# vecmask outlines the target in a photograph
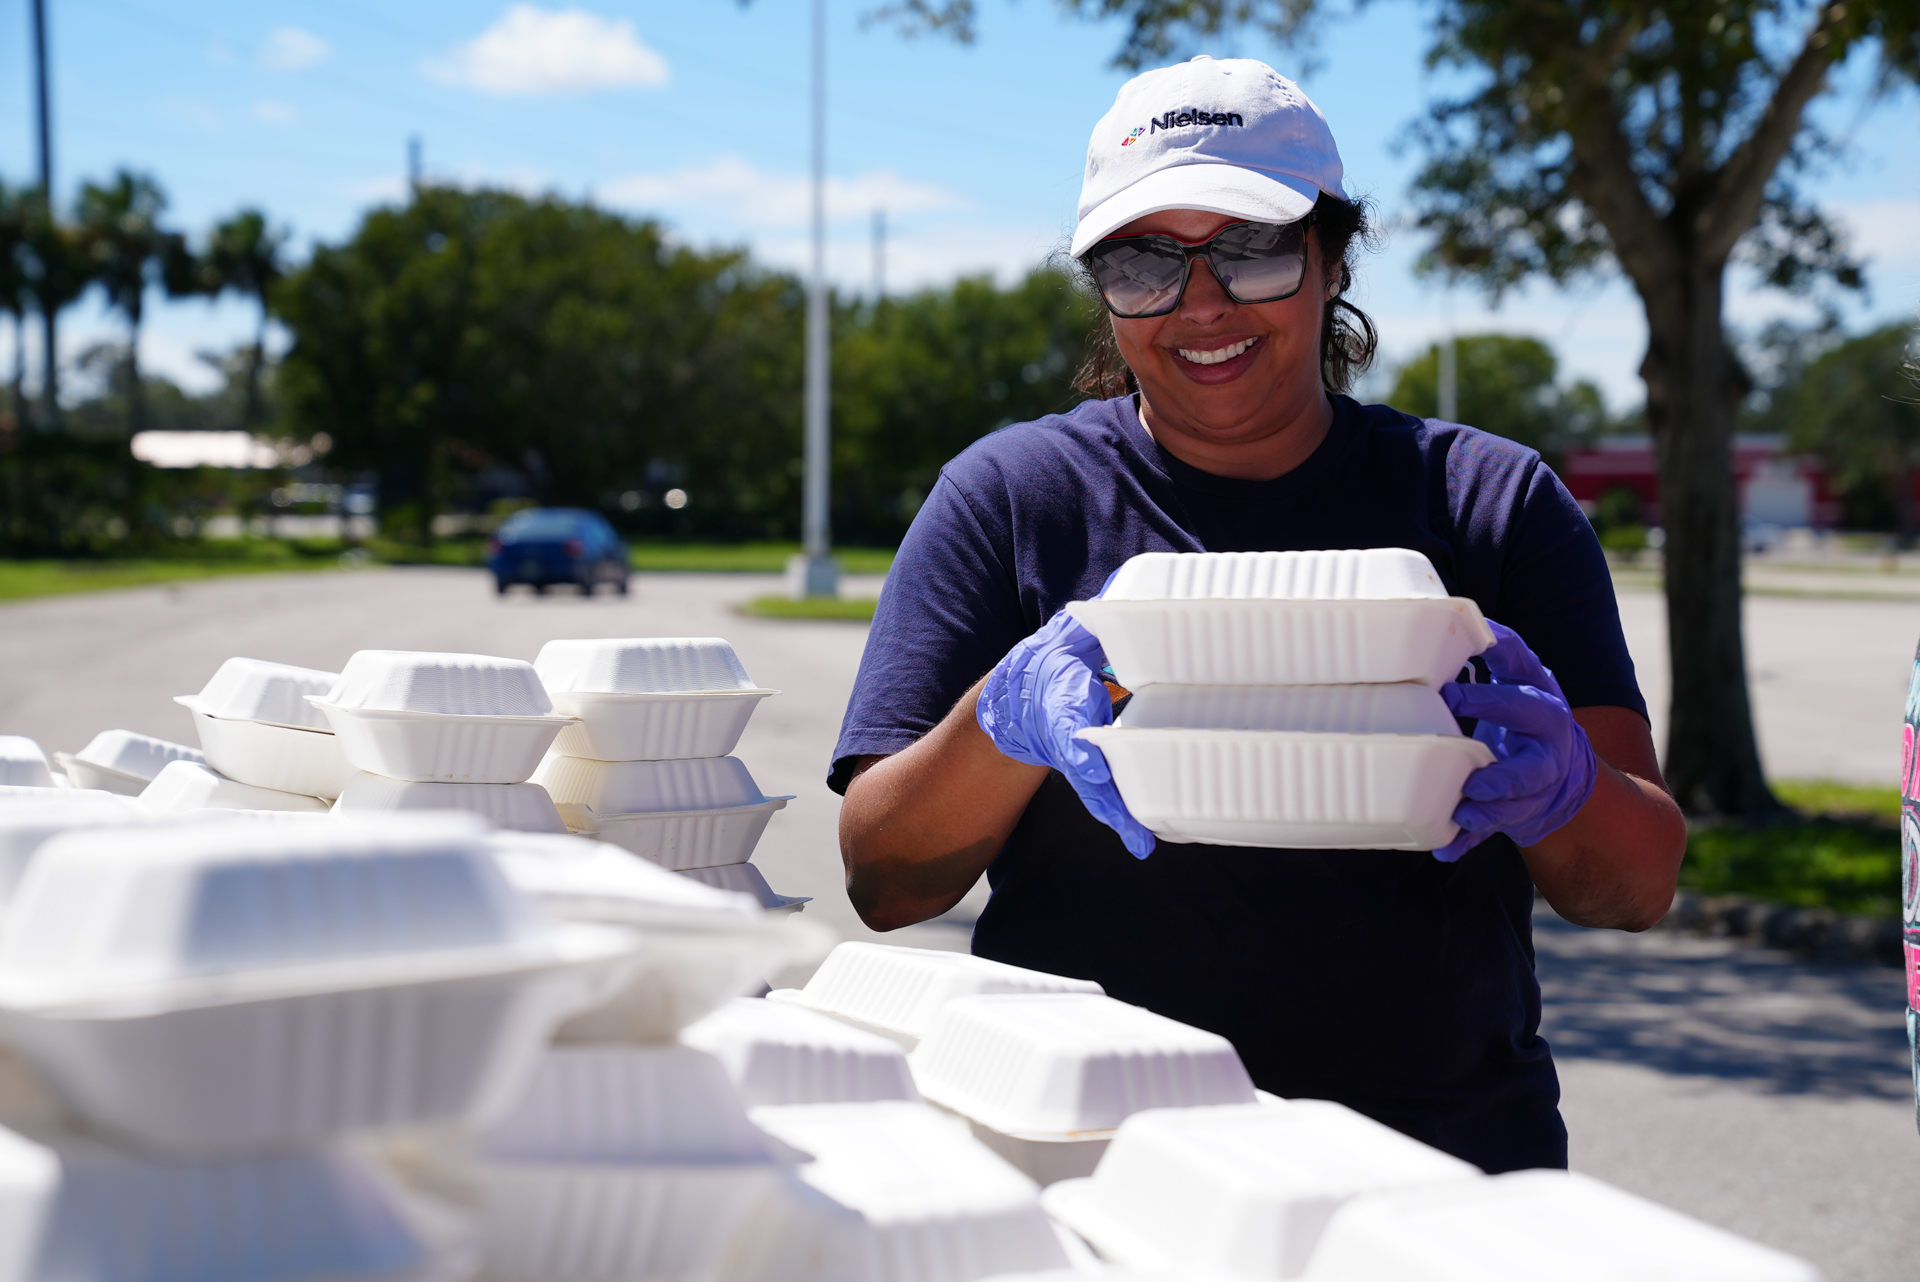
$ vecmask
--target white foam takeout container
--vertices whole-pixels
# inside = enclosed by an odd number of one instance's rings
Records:
[[[731,645],[722,638],[640,638],[549,641],[537,657],[534,665],[560,713],[580,719],[562,731],[555,749],[570,756],[611,760],[652,760],[725,756],[732,751],[759,701],[778,692],[757,687],[740,663]]]
[[[0,735],[0,786],[52,788],[56,785],[48,759],[38,743],[27,736]]]
[[[205,755],[197,749],[123,729],[98,732],[78,753],[57,752],[55,756],[75,788],[97,789],[136,797],[171,761],[185,760],[206,764]]]
[[[811,897],[786,896],[774,892],[759,869],[753,863],[740,863],[681,870],[678,874],[715,888],[750,895],[768,913],[788,915],[802,911],[805,904],[811,902]]]
[[[337,798],[355,772],[336,735],[330,731],[219,717],[188,705],[208,766],[231,780],[260,788],[330,800]]]
[[[942,1007],[911,1058],[914,1080],[927,1098],[973,1122],[976,1137],[1041,1183],[1090,1174],[1124,1118],[1145,1109],[1255,1103],[1255,1089],[1233,1046],[1222,1037],[1105,996],[1082,993],[1031,993],[956,998]]]
[[[340,683],[340,674],[244,657],[228,658],[198,694],[177,696],[175,702],[196,712],[229,721],[248,721],[320,731],[328,730],[324,716],[308,702],[307,696],[329,697]]]
[[[960,1121],[909,1101],[756,1108],[750,1113],[755,1123],[793,1154],[799,1164],[734,1239],[714,1276],[724,1282],[967,1282],[989,1274],[1059,1268],[1069,1263],[1061,1243],[1040,1207],[1033,1182],[974,1140]]]
[[[175,1161],[112,1148],[78,1134],[34,1128],[22,1134],[0,1131],[0,1213],[8,1227],[0,1254],[5,1277],[153,1282],[173,1278],[218,1279],[222,1282],[275,1282],[314,1277],[371,1282],[425,1282],[446,1276],[447,1255],[388,1178],[363,1159],[331,1148],[224,1161]]]
[[[403,780],[475,783],[517,783],[526,781],[569,718],[557,716],[530,663],[478,655],[393,651],[360,651],[351,657],[331,698],[308,697],[339,737],[345,756],[358,769]]]
[[[831,933],[804,920],[766,915],[749,896],[706,886],[601,843],[577,838],[500,832],[487,840],[508,881],[554,918],[635,928],[642,937],[621,988],[599,1005],[570,1019],[559,1032],[563,1038],[583,1042],[649,1042],[666,1040],[785,965],[818,959],[833,945]]]
[[[1452,817],[1467,775],[1495,760],[1489,747],[1457,733],[1426,735],[1097,727],[1080,731],[1078,737],[1100,747],[1130,813],[1166,841],[1263,847],[1433,850],[1452,840],[1459,830]]]
[[[1812,1264],[1734,1235],[1577,1173],[1530,1169],[1467,1183],[1451,1183],[1362,1195],[1335,1211],[1303,1276],[1325,1282],[1389,1277],[1404,1282],[1530,1282],[1545,1277],[1577,1277],[1586,1282],[1637,1282],[1652,1278],[1684,1278],[1691,1282],[1820,1282],[1821,1274]]]
[[[549,795],[538,784],[479,784],[405,781],[365,772],[353,773],[333,806],[334,813],[360,815],[399,811],[459,810],[479,814],[498,828],[521,831],[564,834],[567,830]]]
[[[635,936],[614,928],[548,923],[502,878],[473,821],[457,816],[388,816],[380,823],[265,824],[232,818],[66,833],[42,844],[0,917],[0,1035],[91,1125],[158,1151],[200,1157],[272,1151],[371,1128],[484,1121],[509,1102],[558,1021],[600,1000],[624,979]]]
[[[0,806],[0,905],[9,898],[40,846],[50,838],[65,831],[143,822],[149,816],[144,806],[115,794],[86,791],[73,793],[82,799],[77,803],[68,799],[36,801]]]
[[[728,757],[688,760],[615,762],[551,755],[542,764],[534,778],[549,790],[571,830],[592,835],[675,871],[742,863],[750,857],[774,812],[784,807],[790,796],[766,797],[739,759]]]
[[[1210,1268],[1257,1278],[1299,1277],[1335,1210],[1360,1194],[1424,1184],[1483,1179],[1478,1169],[1335,1103],[1314,1099],[1207,1108],[1161,1109],[1136,1113],[1123,1122],[1092,1177],[1056,1182],[1042,1194],[1048,1211],[1120,1266],[1143,1269]]]
[[[1424,555],[1403,548],[1352,551],[1141,554],[1125,563],[1099,600],[1069,603],[1067,609],[1098,638],[1119,682],[1132,690],[1149,685],[1325,685],[1419,681],[1433,686],[1455,677],[1468,658],[1492,645],[1494,638],[1474,601],[1450,596]]]
[[[425,1183],[475,1212],[488,1278],[533,1281],[683,1277],[706,1267],[770,1189],[780,1172],[718,1061],[698,1050],[669,1045],[562,1047],[547,1052],[511,1110],[470,1145],[430,1151],[421,1167]]]
[[[713,1055],[725,1068],[744,1101],[757,1106],[921,1099],[903,1052],[897,1043],[802,1007],[752,998],[736,998],[681,1032],[680,1042]]]
[[[1135,690],[1114,724],[1127,729],[1205,729],[1384,734],[1459,735],[1457,722],[1438,691],[1417,681],[1386,684],[1317,686],[1200,686],[1148,685]]]
[[[942,1006],[957,997],[991,993],[1058,992],[1103,993],[1099,984],[1017,967],[968,954],[847,941],[836,946],[802,990],[774,990],[768,999],[808,1007],[885,1036],[911,1051],[927,1033]]]
[[[177,760],[165,767],[139,795],[139,801],[153,811],[160,814],[207,809],[277,810],[325,812],[328,804],[313,796],[279,791],[240,782],[222,775],[210,765]]]

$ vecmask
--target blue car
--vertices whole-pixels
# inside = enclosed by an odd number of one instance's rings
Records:
[[[509,516],[489,543],[487,563],[501,595],[516,582],[530,585],[536,594],[544,594],[553,584],[574,584],[589,596],[598,584],[612,584],[622,596],[629,591],[628,549],[601,515],[583,509],[527,509]]]

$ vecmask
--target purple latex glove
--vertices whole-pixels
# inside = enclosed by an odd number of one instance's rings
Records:
[[[1482,655],[1494,684],[1443,683],[1439,691],[1454,714],[1479,719],[1474,738],[1491,748],[1497,760],[1469,775],[1453,817],[1462,830],[1452,842],[1433,852],[1435,859],[1451,863],[1496,832],[1504,832],[1519,846],[1530,846],[1571,821],[1593,793],[1598,763],[1584,730],[1578,725],[1554,676],[1512,628],[1489,621],[1497,642]]]
[[[1112,724],[1112,700],[1098,673],[1107,663],[1098,640],[1063,609],[1038,631],[1016,645],[991,672],[977,702],[976,721],[1000,751],[1018,761],[1057,769],[1069,782],[1093,816],[1117,832],[1129,853],[1143,860],[1153,852],[1156,838],[1130,814],[1112,781],[1111,770],[1097,746],[1074,738],[1080,729]]]

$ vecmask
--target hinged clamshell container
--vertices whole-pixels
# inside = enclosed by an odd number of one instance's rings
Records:
[[[1100,747],[1128,810],[1160,839],[1176,842],[1280,848],[1437,849],[1458,834],[1452,816],[1468,774],[1495,760],[1488,746],[1459,734],[1419,735],[1097,727],[1080,731],[1078,737]]]
[[[572,803],[560,804],[559,810],[570,831],[595,837],[669,870],[682,872],[745,863],[752,855],[774,812],[784,808],[790,797],[778,795],[754,804],[717,809],[600,815],[585,806]]]
[[[1578,1278],[1585,1282],[1635,1282],[1655,1278],[1683,1278],[1691,1282],[1820,1282],[1821,1274],[1813,1265],[1581,1175],[1562,1171],[1528,1170],[1465,1183],[1450,1183],[1361,1195],[1335,1211],[1303,1276],[1323,1282],[1392,1277],[1399,1282],[1533,1282],[1541,1278]]]
[[[101,731],[78,753],[55,753],[74,788],[102,790],[136,797],[171,761],[184,760],[206,764],[205,755],[197,749],[123,729]]]
[[[758,688],[745,670],[730,643],[719,637],[680,638],[560,639],[545,643],[533,664],[547,692],[582,692],[636,694],[743,692],[772,693]]]
[[[1255,1103],[1255,1089],[1233,1046],[1224,1038],[1105,996],[1082,993],[1031,993],[958,997],[942,1007],[910,1059],[915,1080],[926,1098],[969,1119],[981,1140],[1042,1184],[1091,1173],[1116,1129],[1129,1115],[1148,1109]]]
[[[681,1042],[714,1055],[724,1066],[747,1105],[758,1106],[921,1099],[903,1052],[897,1043],[802,1007],[752,998],[736,998],[681,1032]]]
[[[392,816],[376,828],[358,823],[264,824],[235,819],[68,833],[43,844],[0,917],[0,1034],[91,1124],[160,1151],[191,1156],[236,1155],[314,1143],[338,1134],[371,1128],[485,1120],[508,1102],[559,1020],[602,999],[624,979],[636,938],[613,928],[547,924],[505,881],[468,822]]]
[[[616,761],[721,757],[731,752],[760,700],[777,692],[756,687],[728,642],[719,638],[640,638],[550,641],[542,649],[534,664],[560,712],[579,719],[556,739],[556,750],[570,756]]]
[[[1135,1114],[1123,1122],[1092,1177],[1055,1183],[1042,1194],[1048,1211],[1094,1245],[1104,1257],[1127,1268],[1211,1267],[1257,1279],[1299,1277],[1335,1210],[1361,1194],[1424,1184],[1485,1179],[1474,1166],[1415,1141],[1336,1102],[1299,1100],[1225,1107],[1153,1110]]]
[[[749,862],[682,870],[677,874],[716,888],[751,895],[765,912],[786,915],[801,911],[812,898],[781,895],[774,891],[758,868]]]
[[[191,711],[228,721],[248,721],[320,731],[328,730],[324,716],[308,702],[308,696],[330,697],[341,680],[340,674],[243,657],[228,658],[198,694],[178,696],[175,701]]]
[[[279,791],[240,782],[222,775],[211,766],[183,760],[168,764],[139,795],[139,801],[156,813],[234,809],[326,812],[327,804],[313,796]]]
[[[351,776],[332,809],[339,814],[366,814],[401,811],[465,811],[480,815],[499,828],[531,832],[563,834],[568,831],[546,790],[533,783],[507,784],[477,784],[405,781],[359,771]]]
[[[0,906],[9,898],[42,843],[65,831],[145,822],[149,813],[135,801],[111,794],[89,791],[76,794],[83,799],[77,803],[70,800],[33,801],[0,806]]]
[[[49,788],[57,786],[48,759],[38,743],[26,736],[0,735],[0,786],[32,787]]]
[[[1404,548],[1353,551],[1142,554],[1125,563],[1099,600],[1069,603],[1067,610],[1098,638],[1119,682],[1131,690],[1150,685],[1331,685],[1417,681],[1433,686],[1454,678],[1469,658],[1492,645],[1494,639],[1475,601],[1449,596],[1427,558]]]
[[[327,800],[337,798],[357,769],[348,761],[338,737],[330,731],[293,727],[257,721],[226,719],[193,709],[194,726],[209,767],[237,782],[270,790],[312,796]]]
[[[836,946],[802,990],[775,990],[768,999],[808,1007],[885,1036],[911,1050],[925,1036],[942,1006],[957,997],[991,993],[1058,992],[1103,993],[1098,983],[1047,974],[967,954],[847,941]]]
[[[365,650],[354,653],[343,669],[334,692],[321,702],[351,710],[426,713],[441,715],[502,717],[543,717],[553,715],[551,701],[532,665],[521,660],[473,654],[376,650]]]
[[[743,763],[735,757],[721,757],[695,760],[609,761],[550,755],[541,764],[534,780],[545,787],[556,803],[581,804],[605,816],[721,809],[756,805],[767,800]]]

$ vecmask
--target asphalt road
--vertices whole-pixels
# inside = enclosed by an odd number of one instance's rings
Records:
[[[1920,1253],[1920,1149],[1907,1079],[1900,976],[1893,970],[1812,968],[1777,954],[1661,932],[1640,936],[1577,930],[1544,916],[1538,932],[1547,1032],[1560,1057],[1575,1167],[1818,1262],[1835,1282],[1911,1282]],[[826,763],[866,635],[862,625],[746,619],[734,605],[778,586],[771,577],[637,575],[632,598],[495,597],[484,575],[458,570],[400,569],[220,580],[0,605],[0,732],[32,735],[50,750],[79,748],[97,730],[116,727],[190,739],[190,719],[169,697],[198,690],[222,660],[235,653],[336,670],[354,650],[373,647],[464,650],[531,658],[548,638],[635,635],[725,635],[756,679],[785,693],[762,704],[736,751],[767,793],[795,793],[754,857],[777,891],[815,896],[807,912],[848,938],[869,938],[842,893],[835,830],[838,801],[823,785]],[[1758,598],[1748,604],[1749,653],[1763,755],[1775,775],[1893,781],[1907,672],[1920,626],[1920,602]],[[1647,592],[1622,594],[1628,637],[1657,718],[1666,687],[1661,600]],[[966,904],[953,918],[886,936],[891,942],[964,949]]]

